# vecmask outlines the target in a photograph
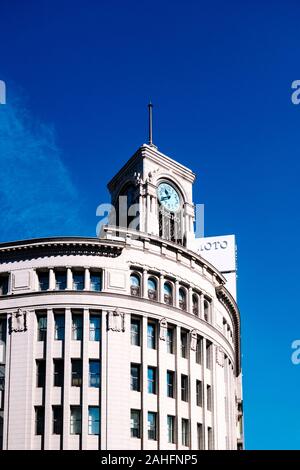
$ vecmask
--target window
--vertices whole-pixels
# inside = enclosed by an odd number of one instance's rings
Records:
[[[188,402],[188,376],[182,374],[181,377],[181,400],[187,402]]]
[[[88,431],[89,435],[99,435],[100,433],[100,418],[99,407],[89,406],[88,410],[89,414],[88,423]]]
[[[198,336],[197,337],[196,354],[196,363],[198,364],[202,364],[202,337]]]
[[[194,315],[198,316],[199,314],[199,299],[197,294],[193,294],[192,299],[192,310]]]
[[[202,406],[203,403],[202,398],[202,382],[200,380],[196,380],[196,402],[197,406],[203,407]]]
[[[62,359],[54,359],[54,386],[57,387],[63,387],[64,377],[64,363]]]
[[[170,415],[168,415],[167,418],[167,425],[168,439],[168,443],[175,443],[175,417]]]
[[[167,352],[170,354],[174,354],[174,328],[170,327],[168,327],[167,330]]]
[[[167,396],[171,398],[174,398],[175,384],[175,373],[172,371],[167,370]]]
[[[45,387],[45,360],[36,360],[36,387],[42,388]]]
[[[182,445],[188,447],[189,445],[189,420],[185,419],[182,419]]]
[[[207,385],[207,409],[208,411],[212,411],[212,387],[209,385]]]
[[[181,310],[186,310],[187,305],[186,304],[186,293],[185,289],[181,288],[179,290],[179,308],[183,309]]]
[[[83,316],[80,314],[72,314],[72,339],[74,340],[81,341],[83,337]]]
[[[100,362],[97,360],[90,360],[89,363],[89,387],[100,388]]]
[[[65,290],[67,285],[67,275],[66,271],[56,271],[55,274],[55,286],[56,290]]]
[[[210,320],[210,305],[208,301],[208,300],[205,299],[204,302],[204,317],[205,321],[209,322]]]
[[[136,346],[140,346],[140,321],[137,319],[132,318],[131,321],[131,344]]]
[[[8,294],[8,293],[9,275],[1,275],[0,278],[0,295],[4,295]]]
[[[71,385],[76,387],[80,387],[82,384],[82,361],[79,359],[72,359],[71,362]]]
[[[207,428],[208,434],[208,450],[213,450],[213,431],[211,427],[209,427]]]
[[[172,285],[170,283],[166,282],[164,285],[164,302],[169,305],[172,305],[173,303],[173,298],[172,291],[173,293]]]
[[[134,438],[140,438],[140,410],[131,410],[131,437]]]
[[[148,439],[151,440],[156,440],[157,438],[157,414],[154,412],[148,412]]]
[[[155,278],[152,277],[148,279],[148,298],[152,300],[157,300],[157,282]]]
[[[81,412],[81,408],[78,406],[71,406],[70,423],[70,434],[75,435],[80,435],[81,433],[81,419],[82,421]]]
[[[131,390],[134,391],[140,391],[140,365],[138,364],[131,364]]]
[[[187,346],[188,340],[188,335],[187,331],[183,330],[181,330],[181,355],[183,358],[187,358],[188,350]]]
[[[35,407],[35,434],[38,435],[43,435],[44,433],[44,408],[39,406],[37,407]]]
[[[45,291],[49,289],[49,272],[46,272],[42,271],[37,273],[38,274],[39,290],[41,291]]]
[[[203,425],[201,423],[197,423],[197,431],[198,449],[200,450],[204,450],[204,442],[203,429]]]
[[[152,394],[156,394],[156,368],[154,367],[148,367],[148,393]]]
[[[47,329],[47,316],[46,314],[44,315],[40,315],[37,317],[38,325],[38,341],[46,341]]]
[[[90,317],[90,341],[100,341],[100,316],[92,315]]]
[[[206,343],[206,367],[207,369],[211,369],[212,359],[212,343],[207,340]]]
[[[0,318],[0,344],[6,342],[6,320]]]
[[[63,426],[63,411],[61,406],[53,406],[52,409],[53,425],[52,430],[53,434],[60,435],[62,434]]]
[[[54,315],[55,329],[55,334],[54,339],[57,340],[64,340],[65,328],[65,320],[64,315],[60,314],[56,314]]]
[[[84,272],[82,271],[74,271],[73,274],[73,289],[78,291],[83,290],[84,290],[84,277],[85,279]]]
[[[102,287],[101,272],[91,272],[90,275],[90,287],[91,291],[101,292]]]
[[[148,323],[147,330],[147,340],[148,348],[152,349],[156,349],[156,331],[155,324],[153,323]]]
[[[141,292],[140,291],[140,276],[136,274],[132,274],[130,277],[130,281],[131,295],[139,297]]]

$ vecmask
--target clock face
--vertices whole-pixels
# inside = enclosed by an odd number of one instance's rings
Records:
[[[157,192],[159,201],[162,206],[166,209],[171,212],[176,212],[179,210],[180,206],[180,197],[178,193],[174,188],[174,187],[167,183],[161,183],[158,188]]]

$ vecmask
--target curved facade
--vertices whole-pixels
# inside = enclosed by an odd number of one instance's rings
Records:
[[[159,234],[105,226],[100,239],[78,238],[52,238],[0,244],[0,323],[1,327],[0,344],[0,415],[1,419],[0,440],[3,449],[236,449],[242,447],[242,404],[240,374],[240,319],[236,302],[226,288],[224,276],[191,249],[187,233],[182,243],[162,238]],[[143,204],[151,203],[151,198],[145,195]],[[147,217],[148,223],[153,215],[152,211]],[[186,218],[191,217],[187,209]]]

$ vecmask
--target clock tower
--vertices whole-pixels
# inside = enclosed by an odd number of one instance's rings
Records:
[[[113,225],[155,235],[166,240],[192,249],[194,237],[194,207],[192,195],[192,191],[195,175],[192,171],[159,151],[157,147],[152,143],[152,106],[150,103],[149,136],[149,144],[143,144],[129,160],[113,178],[108,185],[111,196],[112,204],[117,212]]]

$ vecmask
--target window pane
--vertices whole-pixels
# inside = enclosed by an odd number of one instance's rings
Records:
[[[148,393],[155,394],[156,394],[156,369],[153,367],[148,367]]]
[[[90,360],[89,363],[89,386],[92,387],[99,388],[100,386],[100,362],[97,360]]]
[[[147,328],[147,338],[148,348],[152,349],[156,349],[156,345],[155,330],[155,325],[150,323]]]
[[[138,410],[131,410],[131,437],[136,438],[140,438],[140,411]]]
[[[90,276],[90,287],[92,291],[101,291],[102,286],[101,279],[101,274],[99,273],[91,273]]]
[[[167,331],[167,352],[170,354],[174,354],[174,329],[172,328],[168,328]]]
[[[167,418],[168,437],[168,442],[170,443],[174,443],[175,441],[175,417],[173,416],[168,415]]]
[[[60,315],[56,314],[54,315],[55,327],[55,340],[64,340],[65,324],[65,320],[64,315],[58,314]]]
[[[148,412],[148,439],[151,440],[156,440],[156,413],[152,412]]]
[[[73,316],[72,314],[72,339],[75,340],[82,340],[83,328],[83,319],[82,315],[78,314],[74,314]]]
[[[71,361],[71,365],[72,369],[71,373],[72,373],[71,381],[71,385],[77,387],[81,386],[82,384],[82,361],[77,359]]]
[[[55,272],[56,289],[59,290],[64,290],[66,289],[67,277],[66,272]]]
[[[1,276],[0,279],[0,295],[6,295],[8,292],[8,283],[9,277],[7,276]]]
[[[36,367],[37,379],[36,386],[39,387],[45,387],[45,361],[43,360],[37,360],[36,363]]]
[[[131,344],[136,346],[140,346],[140,321],[138,320],[132,319],[131,322]]]
[[[63,360],[59,359],[54,359],[54,386],[58,387],[62,387],[63,386],[64,376],[64,364]]]
[[[70,424],[70,434],[81,434],[81,408],[79,407],[71,407]]]
[[[73,272],[73,289],[76,290],[83,290],[84,288],[84,272],[75,272],[77,271]]]
[[[140,366],[136,364],[131,364],[131,390],[136,391],[140,391]]]
[[[60,435],[62,434],[63,422],[62,416],[63,417],[62,411],[62,407],[60,406],[53,406],[52,411],[53,409],[53,434]]]
[[[38,317],[38,341],[46,341],[47,327],[47,316],[45,315],[41,315],[39,316]]]
[[[49,272],[39,272],[38,274],[39,288],[41,291],[45,291],[49,289]]]
[[[89,434],[92,435],[98,435],[100,434],[99,409],[98,407],[89,407]]]
[[[167,371],[167,396],[170,398],[174,398],[174,372],[172,371]]]
[[[40,407],[36,407],[35,410],[35,434],[38,435],[43,435],[44,433],[44,408]]]
[[[100,341],[100,317],[98,316],[91,316],[90,319],[90,341]]]

